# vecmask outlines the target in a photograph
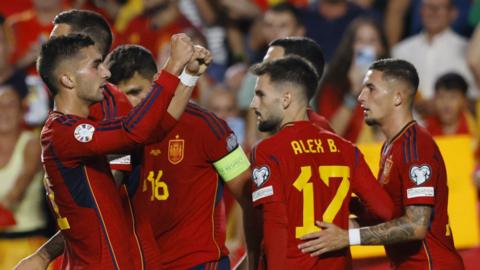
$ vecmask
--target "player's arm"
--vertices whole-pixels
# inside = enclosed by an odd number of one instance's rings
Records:
[[[183,113],[187,104],[190,99],[193,89],[196,83],[200,76],[202,76],[213,59],[210,52],[202,46],[196,45],[193,48],[193,54],[190,60],[186,66],[183,74],[181,74],[181,83],[177,87],[175,91],[175,95],[169,105],[167,110],[169,115],[174,118],[178,120]]]
[[[63,253],[64,249],[64,241],[63,234],[59,231],[39,248],[36,252],[29,256],[23,259],[15,266],[14,270],[46,270],[51,261],[52,261]]]
[[[421,240],[425,238],[431,218],[432,212],[432,207],[425,205],[410,205],[405,208],[405,215],[387,222],[379,224],[374,226],[364,227],[358,229],[344,230],[333,224],[322,222],[317,222],[317,226],[321,227],[322,231],[304,236],[302,239],[307,241],[299,246],[302,252],[309,253],[313,256],[318,256],[325,253],[343,248],[352,245],[387,245],[416,240]]]
[[[352,177],[351,176],[352,190],[361,200],[366,209],[363,213],[373,217],[366,217],[369,219],[373,218],[382,221],[386,221],[392,219],[394,214],[394,207],[393,202],[387,192],[383,189],[374,176],[366,162],[362,153],[355,146],[355,160]]]
[[[270,203],[263,204],[263,230],[265,253],[266,255],[267,269],[287,269],[287,264],[286,260],[288,240],[288,226],[286,206],[284,202],[274,202]]]

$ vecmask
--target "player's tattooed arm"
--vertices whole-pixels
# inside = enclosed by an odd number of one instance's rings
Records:
[[[60,230],[53,236],[33,254],[23,259],[15,266],[14,270],[46,270],[51,261],[63,253],[64,247],[64,238]]]
[[[359,229],[361,245],[382,245],[398,243],[407,241],[424,239],[431,219],[432,211],[431,206],[417,205],[413,205],[405,207],[405,213],[403,216],[390,221],[373,226],[367,227],[363,227]],[[311,256],[318,256],[327,252],[344,248],[350,244],[349,231],[330,223],[316,221],[316,225],[323,230],[308,234],[300,238],[305,241],[297,247],[304,253],[310,253]]]
[[[420,240],[424,238],[430,222],[432,211],[432,206],[412,205],[405,207],[405,214],[401,217],[388,222],[379,224],[375,226],[365,227],[360,229],[361,241],[362,245],[391,244],[413,240]]]
[[[61,231],[58,231],[55,235],[50,238],[37,252],[49,260],[49,262],[53,261],[56,258],[62,254],[64,250],[64,237]]]

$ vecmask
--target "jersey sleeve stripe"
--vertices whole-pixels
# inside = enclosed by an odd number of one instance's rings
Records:
[[[110,87],[104,86],[105,91],[106,93],[110,98],[112,104],[111,107],[111,117],[117,117],[117,107],[116,102],[114,96],[109,88]]]
[[[206,110],[198,106],[199,105],[192,104],[191,108],[205,114],[206,115],[214,122],[219,129],[221,134],[221,136],[225,136],[228,130],[228,129],[224,123],[224,121],[219,119],[214,113],[206,111]]]
[[[132,113],[129,113],[126,121],[126,130],[130,130],[140,121],[151,106],[158,97],[162,91],[163,89],[162,87],[155,83],[154,87],[147,97],[141,102],[143,103],[147,103],[147,105],[145,106],[138,106],[138,105],[134,108]]]
[[[414,156],[414,160],[418,161],[419,159],[418,155],[417,138],[417,128],[418,127],[414,126],[413,131],[413,148]]]
[[[106,107],[104,117],[106,117],[106,119],[111,119],[112,117],[111,106],[110,101],[111,97],[109,96],[108,95],[108,91],[105,90],[105,86],[104,88],[104,93],[105,101],[104,103]],[[105,95],[106,93],[106,97]]]
[[[188,108],[185,111],[185,112],[198,117],[204,120],[207,124],[218,140],[222,138],[221,137],[218,132],[212,125],[211,123],[204,114],[199,113],[195,111],[193,111]]]

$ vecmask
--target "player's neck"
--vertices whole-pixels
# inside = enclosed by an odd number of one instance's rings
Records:
[[[304,121],[308,120],[308,116],[307,114],[306,107],[302,107],[304,108],[292,108],[287,112],[286,112],[282,122],[280,126],[281,127],[288,123],[300,121]]]
[[[381,129],[384,134],[385,134],[387,142],[391,142],[406,125],[412,121],[413,121],[413,118],[412,113],[408,112],[410,113],[394,114],[381,125]]]
[[[85,102],[75,97],[66,97],[64,92],[62,92],[57,94],[54,100],[54,110],[60,112],[64,114],[73,115],[85,118],[87,118],[89,114],[89,104],[85,103]]]

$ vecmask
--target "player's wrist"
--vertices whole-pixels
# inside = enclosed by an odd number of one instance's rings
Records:
[[[349,240],[349,244],[350,246],[357,245],[361,245],[361,240],[360,229],[358,228],[348,229]]]
[[[199,78],[199,76],[193,75],[188,73],[185,67],[179,77],[180,80],[182,84],[188,87],[194,87],[196,84]]]

